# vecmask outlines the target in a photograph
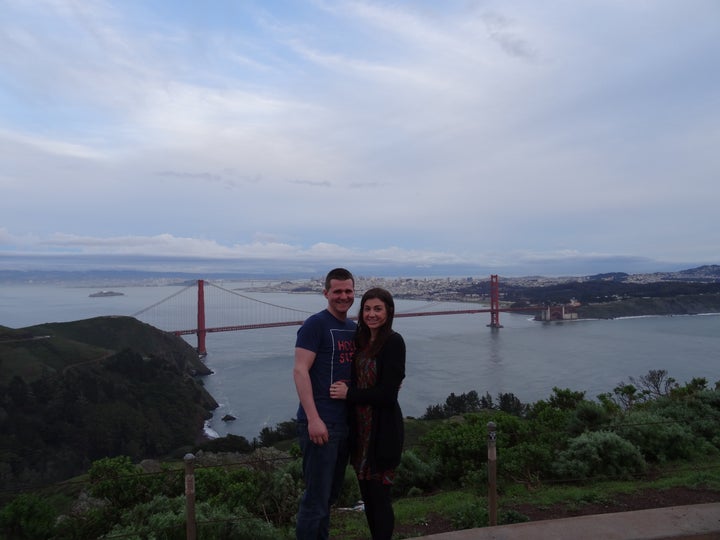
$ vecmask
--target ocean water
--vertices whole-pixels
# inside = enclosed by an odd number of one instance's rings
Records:
[[[405,416],[422,416],[428,406],[444,402],[449,394],[474,390],[483,395],[487,392],[495,399],[499,393],[511,392],[526,404],[551,396],[553,387],[584,391],[591,400],[601,393],[610,392],[619,382],[647,374],[650,369],[664,369],[681,384],[695,377],[705,377],[712,385],[720,379],[720,314],[573,321],[548,323],[534,322],[529,314],[500,313],[501,330],[488,329],[489,314],[396,318],[394,328],[404,336],[407,347],[407,375],[399,397]],[[298,402],[292,379],[293,351],[297,326],[285,327],[208,334],[206,363],[214,373],[203,380],[206,387],[220,405],[207,425],[207,432],[221,436],[230,433],[252,439],[264,428],[295,417]],[[0,291],[0,325],[16,328],[47,322],[68,321],[103,315],[131,315],[181,290],[180,286],[112,287],[124,296],[88,298],[97,288],[40,285],[0,286]],[[268,303],[313,312],[325,308],[323,296],[279,293],[251,293],[253,297]],[[426,302],[397,300],[397,313],[415,311],[427,307]],[[444,303],[442,309],[468,309],[468,304]],[[220,420],[226,413],[237,417],[232,423]],[[187,341],[196,346],[195,336],[187,336]]]

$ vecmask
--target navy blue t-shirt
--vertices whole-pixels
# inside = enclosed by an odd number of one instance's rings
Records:
[[[297,332],[296,346],[317,353],[314,362],[309,372],[315,404],[321,419],[326,423],[346,423],[347,419],[345,401],[330,398],[329,387],[333,382],[344,380],[349,384],[351,376],[351,368],[355,347],[353,340],[357,323],[349,319],[342,321],[337,319],[326,309],[309,317]],[[307,417],[301,404],[297,413],[297,420],[306,421]]]

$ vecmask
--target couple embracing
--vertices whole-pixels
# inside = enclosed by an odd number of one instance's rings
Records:
[[[373,288],[363,294],[356,324],[348,315],[354,300],[355,279],[345,268],[335,268],[326,275],[323,293],[327,301],[327,308],[309,317],[297,332],[293,375],[300,403],[297,414],[299,443],[302,453],[305,488],[297,517],[296,534],[298,540],[328,540],[330,508],[340,494],[348,459],[356,473],[368,524],[373,540],[390,540],[394,527],[394,515],[391,499],[391,490],[396,468],[400,463],[403,441],[403,418],[398,402],[398,393],[405,374],[405,344],[402,336],[393,330],[394,302],[391,294],[383,288]]]

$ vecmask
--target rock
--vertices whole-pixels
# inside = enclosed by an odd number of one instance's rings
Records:
[[[222,417],[222,421],[226,422],[233,421],[237,418],[236,417],[230,414],[227,414]]]

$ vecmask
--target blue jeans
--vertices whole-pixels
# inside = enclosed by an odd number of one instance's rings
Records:
[[[305,484],[305,490],[300,503],[296,524],[296,540],[328,540],[329,534],[330,508],[339,496],[342,488],[349,455],[348,442],[348,429],[347,425],[326,424],[329,434],[329,441],[323,445],[317,445],[309,440],[307,423],[298,422],[298,438],[303,457],[303,473]]]

